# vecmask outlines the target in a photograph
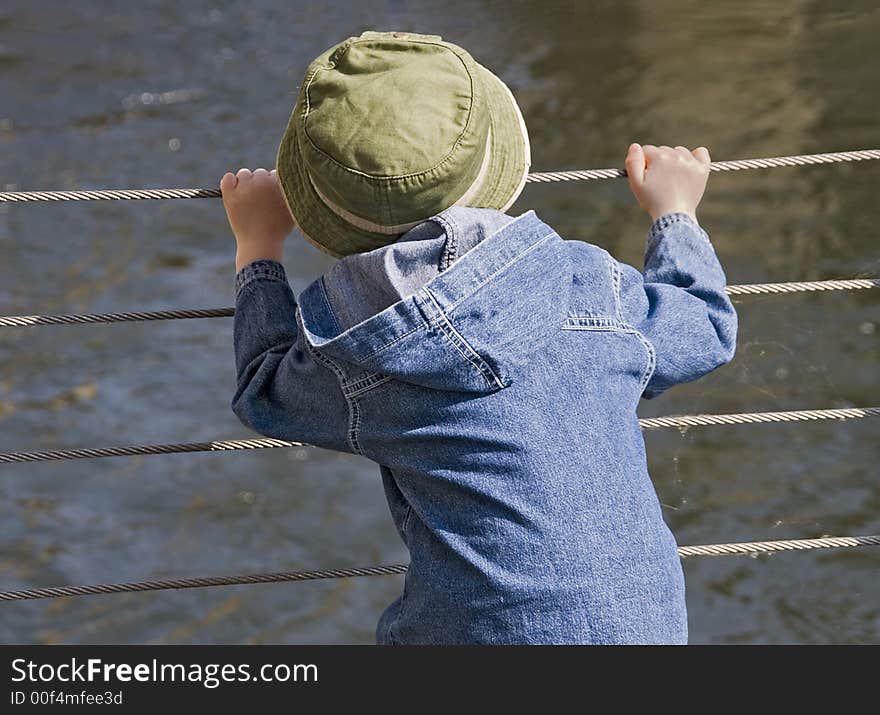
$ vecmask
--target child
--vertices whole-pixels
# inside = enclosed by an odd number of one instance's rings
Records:
[[[239,385],[231,407],[245,425],[264,435],[362,455],[378,463],[394,522],[412,557],[403,593],[380,618],[376,639],[382,644],[515,643],[687,643],[684,581],[679,558],[647,471],[644,444],[636,413],[638,401],[705,374],[734,357],[737,318],[725,291],[726,278],[695,212],[708,180],[708,150],[631,145],[626,158],[630,187],[651,219],[643,274],[585,241],[564,240],[531,211],[514,218],[504,214],[523,188],[530,161],[526,129],[510,90],[460,48],[429,35],[367,32],[327,51],[310,65],[278,154],[277,169],[223,175],[220,188],[237,245],[234,343]],[[295,300],[281,264],[284,238],[296,223],[309,241],[340,259]]]

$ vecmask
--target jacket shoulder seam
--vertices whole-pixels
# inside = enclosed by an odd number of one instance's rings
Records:
[[[349,446],[355,454],[363,455],[364,453],[358,440],[358,434],[361,419],[360,410],[356,400],[345,390],[345,374],[341,367],[330,357],[322,353],[315,347],[311,345],[308,339],[303,339],[305,346],[316,362],[332,372],[338,380],[340,389],[349,409],[349,417],[346,437]],[[296,313],[300,331],[305,335],[301,312],[297,309]]]
[[[593,315],[568,315],[562,327],[562,330],[602,332],[614,332],[632,335],[638,339],[646,353],[646,363],[640,379],[640,385],[642,392],[647,387],[656,367],[656,350],[652,342],[638,329],[614,317]]]
[[[619,263],[611,254],[606,252],[610,267],[617,319],[620,321],[623,331],[634,335],[640,341],[647,353],[647,359],[640,383],[641,392],[645,389],[656,367],[656,350],[653,344],[644,333],[625,321],[622,310],[621,287],[622,274]]]
[[[641,331],[634,327],[626,325],[624,331],[634,335],[641,343],[646,351],[647,355],[646,365],[644,369],[640,383],[640,392],[645,390],[656,368],[656,350],[652,342]]]
[[[613,258],[610,254],[606,252],[606,260],[609,268],[616,315],[617,319],[622,322],[624,321],[622,313],[620,290],[621,282],[621,272],[617,260]]]
[[[320,293],[328,313],[332,320],[337,335],[342,331],[335,311],[332,306],[327,293],[325,278],[322,274],[319,284]]]

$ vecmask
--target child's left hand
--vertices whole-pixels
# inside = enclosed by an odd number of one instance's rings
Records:
[[[295,224],[284,199],[275,169],[270,172],[260,168],[252,172],[248,169],[242,168],[235,174],[228,172],[221,178],[220,187],[230,226],[237,242],[236,271],[252,261],[260,259],[268,259],[280,261],[283,254],[283,241],[293,228]]]

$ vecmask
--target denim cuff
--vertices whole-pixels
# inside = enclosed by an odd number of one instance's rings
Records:
[[[258,259],[247,264],[238,271],[235,277],[235,298],[237,299],[240,294],[245,287],[252,282],[261,279],[279,281],[288,283],[285,270],[282,264],[276,261],[269,259]]]
[[[661,238],[668,228],[677,224],[680,224],[682,228],[690,229],[703,239],[711,243],[707,232],[692,218],[688,214],[680,212],[674,212],[663,215],[653,222],[648,232],[647,243],[649,247]]]

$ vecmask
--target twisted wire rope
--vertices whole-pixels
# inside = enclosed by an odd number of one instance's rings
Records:
[[[121,312],[93,314],[0,316],[0,327],[18,327],[34,325],[79,324],[203,318],[228,317],[234,315],[234,308]],[[21,191],[0,192],[0,202],[64,201],[87,200],[136,200],[159,199],[212,198],[221,196],[219,189],[136,189],[132,190]],[[871,160],[880,159],[880,150],[856,150],[808,155],[800,155],[713,162],[710,166],[711,171],[733,171],[788,166]],[[726,290],[730,295],[864,289],[878,287],[880,280],[871,278],[838,280],[759,284],[728,286]],[[531,173],[526,179],[530,182],[549,182],[619,178],[627,176],[623,168],[598,169]]]
[[[255,438],[257,439],[221,440],[206,442],[136,445],[101,448],[83,448],[26,452],[0,453],[0,464],[9,463],[35,462],[125,456],[137,456],[181,453],[250,450],[258,449],[300,447],[312,446],[305,443],[267,438]]]
[[[222,195],[219,189],[162,188],[158,189],[121,189],[42,191],[0,191],[0,202],[78,201],[91,200],[143,200],[217,198]],[[880,150],[872,149],[802,155],[785,156],[711,162],[710,171],[719,172],[859,161],[880,159]],[[532,183],[613,179],[627,176],[626,170],[619,168],[541,172],[535,172],[528,175],[526,181]]]
[[[0,601],[28,600],[74,596],[185,589],[222,586],[245,585],[402,574],[407,571],[407,564],[393,564],[381,566],[303,571],[294,571],[227,576],[150,580],[131,582],[35,588],[16,590],[0,591]],[[680,557],[736,555],[874,546],[880,546],[880,535],[864,536],[826,537],[810,539],[746,542],[688,546],[678,548]]]
[[[726,294],[731,295],[777,294],[804,292],[818,292],[867,289],[880,287],[880,278],[862,278],[858,279],[838,279],[814,281],[803,281],[730,285],[725,288]]]
[[[0,601],[22,600],[81,595],[177,589],[399,574],[406,572],[406,564],[357,568],[285,572],[264,574],[143,581],[138,582],[42,588],[0,592]],[[0,463],[206,451],[219,451],[304,446],[304,443],[264,438],[257,439],[34,452],[0,454]],[[639,419],[642,429],[832,419],[855,419],[880,415],[880,408],[849,408],[777,412],[674,416]],[[0,192],[0,202],[217,198],[221,195],[219,189],[144,189],[140,190],[21,191]],[[880,545],[880,536],[851,536],[809,539],[734,543],[678,547],[680,556],[708,556]],[[60,324],[221,317],[234,315],[233,308],[45,316],[7,316],[0,319],[1,327],[43,324]],[[880,159],[880,150],[859,150],[833,153],[712,162],[711,171],[727,171]],[[857,289],[878,287],[879,279],[840,280],[728,286],[727,292],[732,295]],[[621,178],[627,175],[625,169],[602,169],[531,173],[526,180],[534,183]]]
[[[233,316],[235,311],[232,307],[211,309],[192,309],[104,313],[94,314],[34,315],[0,316],[0,327],[20,327],[40,325],[83,324],[147,321],[227,317]]]
[[[21,327],[41,325],[86,324],[209,318],[232,317],[235,313],[234,306],[221,308],[99,313],[95,314],[31,315],[0,316],[0,327]],[[724,289],[730,295],[776,294],[806,292],[854,290],[876,288],[880,287],[880,278],[864,278],[860,279],[848,279],[732,285]]]
[[[786,551],[797,551],[821,549],[846,548],[865,546],[880,546],[880,535],[865,536],[825,537],[810,539],[780,540],[687,546],[678,548],[680,556],[684,557],[695,556],[713,556],[743,554],[768,553]]]
[[[685,428],[689,427],[746,424],[781,422],[826,420],[833,419],[839,420],[856,419],[880,416],[880,407],[869,407],[865,408],[851,408],[739,413],[717,414],[702,414],[643,418],[638,421],[643,429],[668,428]]]
[[[79,448],[43,451],[0,453],[0,464],[95,458],[199,452],[227,451],[298,447],[311,447],[306,443],[269,438],[249,439],[188,443],[141,445],[99,448]],[[703,414],[643,418],[638,421],[642,429],[676,428],[780,422],[857,419],[880,416],[880,407],[867,407],[747,413]]]
[[[871,160],[880,159],[880,150],[857,150],[851,151],[825,153],[819,154],[786,156],[712,162],[709,167],[711,171],[720,172],[770,168]],[[627,177],[626,169],[615,168],[542,172],[528,174],[527,181],[540,183],[579,180],[600,180]]]

